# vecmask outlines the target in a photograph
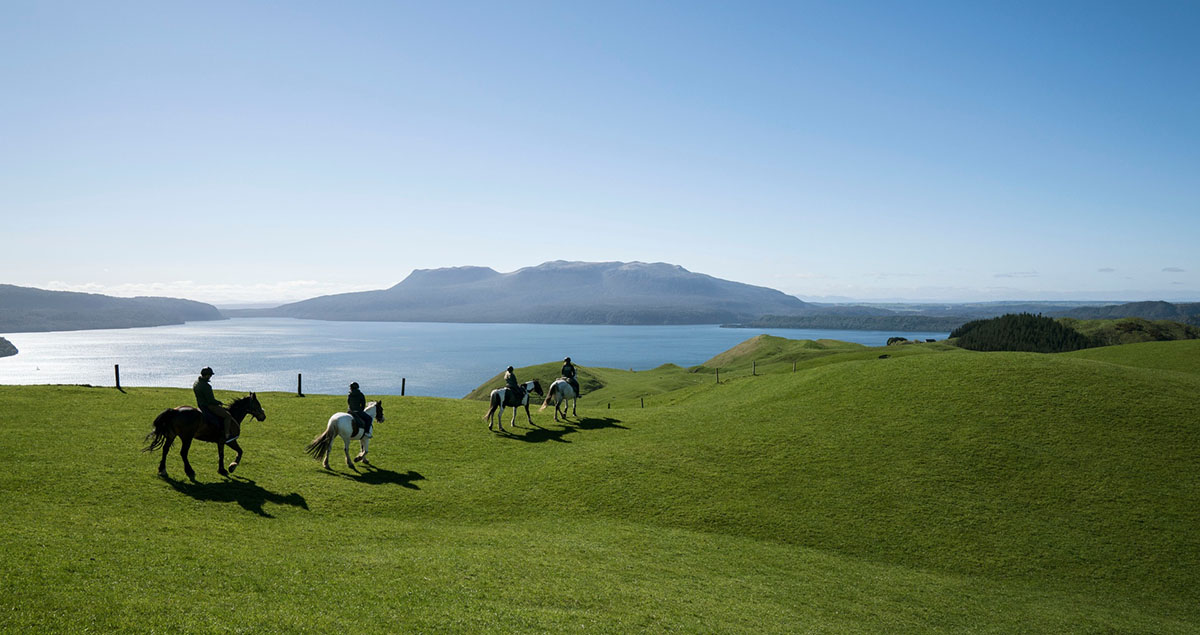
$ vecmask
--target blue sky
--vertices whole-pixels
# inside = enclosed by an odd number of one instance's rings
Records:
[[[1200,2],[728,2],[349,2],[58,3],[17,1],[0,4],[0,283],[125,295],[170,295],[222,304],[294,300],[327,293],[390,287],[415,269],[478,264],[506,272],[552,260],[670,262],[694,271],[818,299],[975,301],[1011,299],[1200,300]]]

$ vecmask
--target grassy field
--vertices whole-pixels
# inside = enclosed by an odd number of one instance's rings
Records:
[[[581,368],[580,418],[556,425],[549,409],[508,435],[487,432],[482,401],[385,396],[387,422],[378,425],[371,453],[374,468],[346,469],[338,440],[329,472],[302,452],[345,397],[260,393],[268,418],[243,427],[245,457],[232,478],[218,477],[211,443],[192,447],[197,482],[185,480],[176,447],[168,458],[169,479],[156,477],[157,456],[139,452],[153,417],[165,407],[191,402],[190,390],[0,386],[0,628],[7,632],[160,631],[560,632],[1200,632],[1200,350],[1193,341],[1139,344],[1060,355],[966,352],[935,343],[872,348],[838,343],[756,338],[699,367],[639,371]],[[553,379],[557,363],[517,370],[519,377]]]

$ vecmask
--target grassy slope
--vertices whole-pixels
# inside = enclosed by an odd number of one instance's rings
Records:
[[[188,402],[188,391],[161,389],[110,390],[73,387],[0,387],[0,557],[4,630],[145,630],[335,630],[662,631],[1090,631],[1193,632],[1200,627],[1200,482],[1194,466],[1200,464],[1199,374],[1036,354],[947,352],[923,345],[861,350],[851,347],[769,372],[713,375],[670,367],[641,372],[589,369],[604,386],[581,401],[582,421],[556,426],[546,411],[512,435],[493,435],[480,420],[485,404],[467,400],[391,398],[371,452],[378,469],[354,475],[343,466],[327,473],[300,451],[344,402],[341,396],[260,395],[269,420],[246,424],[247,455],[232,481],[217,478],[213,445],[192,449],[200,483],[185,482],[176,451],[168,459],[169,481],[153,476],[157,458],[136,452],[152,417],[165,406]],[[1110,363],[1159,357],[1195,360],[1198,350],[1172,341],[1156,354],[1131,346],[1107,352]],[[647,405],[600,407],[603,392],[627,396],[649,389],[661,390]],[[31,436],[27,427],[60,431],[63,411],[86,413],[69,418],[72,435]],[[723,360],[736,369],[756,352]],[[664,393],[656,382],[684,387]]]

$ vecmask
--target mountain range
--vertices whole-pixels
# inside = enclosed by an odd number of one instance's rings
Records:
[[[269,309],[228,311],[233,316],[271,316],[329,320],[606,324],[706,324],[738,322],[769,314],[793,314],[805,310],[809,304],[774,289],[723,280],[666,263],[606,262],[599,263],[554,261],[504,274],[487,267],[462,267],[416,270],[395,286],[382,290],[322,296]]]
[[[1141,302],[1118,304],[1067,302],[998,302],[963,304],[885,304],[837,305],[809,303],[774,289],[720,279],[666,263],[553,261],[507,273],[473,266],[417,270],[389,289],[322,296],[266,309],[218,309],[211,305],[189,300],[158,297],[118,298],[104,295],[44,290],[0,283],[0,333],[154,326],[233,317],[287,317],[324,320],[502,323],[615,324],[719,324],[765,328],[853,329],[948,332],[971,320],[1013,313],[1030,313],[1087,320],[1137,317],[1149,320],[1170,320],[1200,327],[1200,303]]]

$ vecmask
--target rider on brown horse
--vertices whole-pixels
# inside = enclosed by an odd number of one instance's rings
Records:
[[[198,408],[214,417],[223,423],[223,439],[229,439],[231,426],[235,421],[233,417],[219,400],[215,398],[210,382],[210,378],[214,373],[211,367],[204,367],[193,386]]]

